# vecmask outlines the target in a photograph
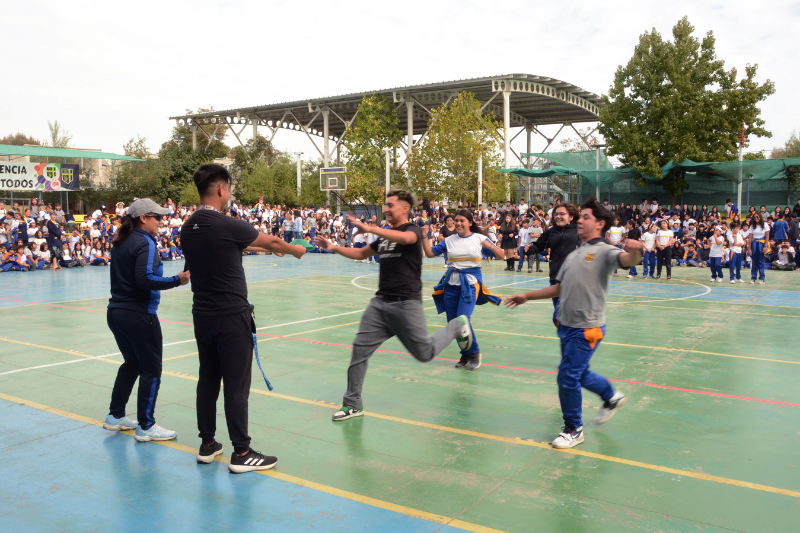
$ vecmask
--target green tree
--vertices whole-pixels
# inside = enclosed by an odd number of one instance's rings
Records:
[[[224,158],[229,156],[231,149],[223,142],[228,132],[228,126],[223,124],[218,127],[214,124],[198,124],[197,142],[198,150],[207,154],[211,159]],[[174,126],[172,130],[172,139],[164,144],[187,145],[191,150],[192,144],[191,126]],[[189,115],[213,112],[213,107],[207,108],[200,108],[195,112],[189,109],[186,110],[186,114]],[[175,140],[182,137],[181,141]]]
[[[345,156],[348,178],[348,186],[343,195],[348,202],[374,205],[382,203],[385,193],[385,183],[386,161],[384,149],[392,151],[399,146],[403,135],[399,128],[399,118],[395,107],[386,96],[373,94],[364,97],[359,105],[355,119],[347,131],[345,139]]]
[[[772,150],[771,158],[800,158],[800,139],[794,130],[782,147],[777,147]],[[800,189],[800,167],[796,166],[792,166],[787,168],[788,191],[790,195]]]
[[[235,146],[230,152],[230,156],[233,160],[232,171],[233,175],[239,175],[243,172],[249,172],[253,170],[255,164],[260,161],[271,165],[276,161],[280,153],[265,137],[258,135],[256,139],[250,139],[245,143],[245,147],[239,146]]]
[[[472,93],[461,92],[449,106],[442,106],[434,110],[427,136],[414,150],[410,159],[408,169],[414,191],[420,196],[425,196],[431,199],[456,201],[462,204],[477,201],[477,170],[479,158],[483,156],[483,197],[485,201],[498,201],[505,198],[505,190],[510,178],[494,169],[502,168],[502,159],[498,150],[500,139],[498,132],[499,125],[494,115],[481,113],[481,104]]]
[[[775,92],[774,84],[768,80],[760,86],[755,80],[758,65],[747,65],[744,78],[737,81],[737,69],[725,70],[723,61],[716,57],[714,36],[710,31],[701,41],[693,36],[694,28],[684,16],[672,30],[674,41],[665,41],[655,29],[642,35],[628,64],[617,69],[609,94],[603,96],[604,104],[600,112],[601,124],[599,130],[606,140],[608,155],[617,155],[625,166],[631,166],[648,176],[661,176],[661,167],[670,161],[680,162],[687,159],[701,162],[735,160],[737,156],[737,143],[742,121],[746,124],[746,134],[769,138],[772,134],[765,129],[757,104]],[[673,203],[680,190],[689,186],[677,171],[662,177],[661,183]]]
[[[4,137],[0,139],[0,144],[7,145],[22,146],[27,144],[40,145],[41,143],[40,141],[34,138],[19,132],[15,134],[11,134]]]
[[[69,148],[73,137],[56,119],[52,123],[48,120],[49,139],[45,141],[45,146],[56,148]]]

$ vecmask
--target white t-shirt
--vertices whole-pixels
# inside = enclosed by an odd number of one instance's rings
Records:
[[[614,244],[619,244],[621,241],[626,230],[622,227],[616,226],[612,226],[607,232],[608,237],[610,241]]]
[[[543,233],[544,231],[542,227],[540,226],[532,226],[530,229],[530,238],[531,242],[536,242]]]
[[[364,234],[353,235],[353,242],[356,243],[366,243],[366,240]],[[352,233],[354,234],[359,230],[355,227],[352,228]]]
[[[643,241],[646,249],[650,251],[655,250],[657,235],[654,233],[645,232],[643,235],[641,240]]]
[[[727,239],[730,244],[730,248],[733,253],[741,253],[745,242],[746,237],[740,232],[739,234],[735,235],[731,233],[727,236]]]
[[[446,246],[447,250],[448,267],[453,266],[456,270],[472,268],[480,266],[482,258],[482,242],[488,238],[478,233],[473,233],[467,237],[462,237],[457,234],[452,235],[448,237],[443,241]],[[460,275],[455,271],[448,282],[449,285],[460,285]],[[467,279],[470,285],[475,284],[478,280],[473,276],[467,273]]]
[[[710,250],[709,257],[719,258],[723,257],[723,245],[725,241],[724,237],[720,236],[718,237],[713,235],[709,238],[709,242],[711,245]]]
[[[672,230],[668,229],[667,230],[659,229],[657,232],[658,243],[660,246],[664,246],[668,244],[669,240],[673,238],[674,234]]]
[[[750,233],[755,240],[761,240],[765,239],[766,233],[768,227],[768,224],[766,228],[755,224],[749,229]]]

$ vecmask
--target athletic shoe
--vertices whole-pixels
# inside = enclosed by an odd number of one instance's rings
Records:
[[[462,356],[459,361],[455,364],[455,368],[464,368],[470,361],[470,357],[468,356]]]
[[[178,432],[174,431],[168,430],[155,424],[146,430],[142,430],[141,426],[137,426],[134,436],[135,440],[139,442],[156,441],[161,441],[170,440],[176,438]]]
[[[527,269],[527,273],[532,273],[533,271],[532,267],[530,267]]]
[[[521,266],[519,269],[518,267],[516,271],[518,272],[521,272],[522,268],[521,270]]]
[[[765,284],[765,280],[759,280],[758,283],[761,284]]]
[[[628,275],[627,276],[628,279],[632,279],[634,276],[630,274]]]
[[[332,417],[332,421],[340,421],[359,416],[363,416],[365,410],[361,409],[357,409],[343,405]]]
[[[745,283],[745,280],[744,280],[740,278],[736,281],[739,283]]]
[[[671,276],[669,274],[666,278],[667,280],[671,280]]]
[[[571,426],[564,426],[561,433],[558,436],[551,444],[552,448],[562,449],[573,448],[584,441],[584,434],[582,428],[575,428]]]
[[[617,390],[609,400],[604,402],[594,420],[595,423],[602,425],[611,419],[627,401],[627,397],[621,392]]]
[[[648,278],[648,277],[649,276],[645,275],[641,278],[644,280]]]
[[[539,269],[538,268],[537,272],[542,273],[543,273],[543,270]]]
[[[732,279],[730,282],[731,284],[735,284],[736,282],[737,281]]]
[[[201,444],[198,455],[197,454],[196,459],[197,463],[208,464],[214,461],[214,457],[221,454],[223,450],[223,445],[216,441],[211,444],[207,445],[205,444]]]
[[[716,282],[716,278],[711,278],[710,281],[711,283]]]
[[[251,448],[245,455],[240,456],[233,452],[228,468],[230,472],[238,474],[253,471],[268,470],[273,468],[277,463],[278,459],[272,456],[268,456],[256,451]]]
[[[661,277],[660,275],[657,275],[655,279],[659,280]]]
[[[443,263],[443,268],[446,269],[448,268],[448,266],[446,262],[444,265]]]
[[[461,315],[456,319],[462,322],[460,335],[456,338],[458,345],[462,352],[469,350],[472,344],[472,334],[468,318],[466,315]]]
[[[471,358],[469,365],[468,365],[466,369],[471,371],[475,370],[481,366],[481,359],[482,355],[479,351],[476,355],[475,353]]]
[[[723,278],[718,278],[717,281],[719,283],[723,283]]]
[[[110,431],[122,431],[134,429],[138,426],[137,422],[125,416],[120,418],[116,418],[109,414],[105,420],[103,426],[104,429]]]
[[[751,279],[750,282],[750,284],[755,284],[755,279]]]

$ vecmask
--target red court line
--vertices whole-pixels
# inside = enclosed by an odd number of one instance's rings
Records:
[[[634,384],[657,388],[673,390],[705,395],[750,401],[796,407],[800,407],[800,404],[742,396],[669,386],[635,381],[612,379],[608,377],[609,381]],[[261,333],[256,333],[259,335],[340,347],[352,348],[352,345],[348,345],[315,340]],[[55,304],[7,298],[0,297],[0,299],[5,300],[34,304],[50,306],[101,313],[105,313],[105,310],[99,310]],[[529,372],[556,375],[557,372],[483,363],[483,366],[508,369]],[[412,355],[406,352],[378,349],[379,352],[406,355]],[[194,325],[191,323],[159,319],[164,322],[188,325]],[[437,357],[436,359],[447,361],[456,361],[458,360]]]
[[[641,385],[650,387],[680,391],[712,396],[751,401],[796,407],[800,407],[800,404],[742,396],[706,391],[676,387],[664,385],[642,382],[607,378],[609,381]],[[348,345],[315,340],[261,333],[256,333],[260,335],[307,342],[340,347],[352,348],[352,345]],[[484,366],[544,374],[557,375],[557,372],[485,363],[481,363]],[[406,355],[411,355],[410,353],[380,349],[375,350],[379,352]],[[459,360],[437,357],[434,359],[445,361],[456,362]]]

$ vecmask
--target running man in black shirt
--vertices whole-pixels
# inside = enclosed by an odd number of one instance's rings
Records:
[[[351,361],[348,371],[348,385],[341,409],[333,415],[334,422],[364,415],[361,393],[369,359],[383,342],[396,336],[415,358],[422,362],[429,362],[456,338],[461,350],[469,350],[472,344],[471,331],[467,317],[462,315],[450,321],[446,327],[428,337],[421,296],[422,234],[418,226],[408,221],[408,215],[415,202],[413,195],[406,190],[389,190],[384,207],[386,218],[392,229],[368,226],[351,216],[347,217],[360,233],[372,232],[380,238],[365,248],[343,248],[332,244],[317,235],[315,244],[351,259],[362,260],[377,254],[380,258],[379,288],[363,315],[358,333],[354,341]]]
[[[305,247],[289,245],[276,236],[261,233],[244,220],[222,214],[230,199],[230,173],[221,165],[207,164],[200,167],[193,177],[200,196],[201,205],[184,223],[181,233],[182,247],[186,260],[186,268],[192,271],[193,317],[200,366],[196,404],[199,433],[202,443],[196,460],[200,463],[211,463],[222,451],[222,444],[215,441],[216,423],[216,405],[220,389],[220,380],[224,383],[225,416],[229,433],[234,449],[228,469],[234,473],[271,469],[277,462],[277,458],[251,450],[248,432],[248,400],[250,391],[255,329],[253,310],[247,299],[247,285],[242,263],[242,251],[271,251],[280,256],[287,253],[299,258],[305,253]]]

